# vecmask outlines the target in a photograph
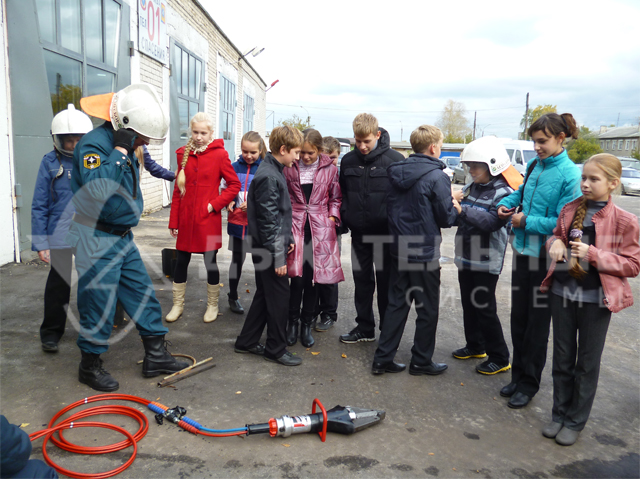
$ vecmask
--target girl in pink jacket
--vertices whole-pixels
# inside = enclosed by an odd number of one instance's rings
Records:
[[[335,284],[344,280],[335,226],[340,224],[340,209],[342,198],[339,182],[338,170],[331,158],[323,154],[323,139],[320,133],[314,129],[303,130],[304,142],[299,161],[295,161],[290,169],[284,169],[292,206],[292,233],[295,243],[295,248],[287,258],[287,268],[291,283],[291,293],[289,307],[289,318],[287,332],[287,342],[290,346],[297,343],[299,320],[301,324],[300,337],[302,345],[307,348],[315,344],[311,331],[316,312],[318,300],[315,284]]]
[[[541,431],[545,437],[554,438],[558,444],[566,446],[574,444],[589,418],[597,387],[601,357],[612,312],[618,312],[634,303],[627,277],[636,277],[640,271],[639,225],[637,217],[619,208],[612,202],[611,193],[619,187],[622,170],[618,158],[609,154],[597,154],[585,162],[581,182],[582,197],[564,205],[552,235],[546,244],[552,262],[547,275],[541,285],[541,291],[545,292],[551,289],[550,301],[553,323],[554,342],[552,374],[554,391],[553,398],[552,421]]]

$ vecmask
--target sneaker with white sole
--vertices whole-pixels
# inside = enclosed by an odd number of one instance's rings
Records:
[[[349,333],[348,334],[344,334],[339,337],[340,341],[343,343],[351,344],[361,342],[371,342],[375,341],[375,334],[365,334],[360,331],[356,328]]]
[[[511,367],[510,363],[500,364],[488,360],[476,366],[476,371],[481,374],[488,375],[493,375],[499,373],[508,371]]]

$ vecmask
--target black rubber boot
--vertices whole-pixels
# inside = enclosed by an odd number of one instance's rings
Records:
[[[145,355],[142,368],[143,376],[148,377],[152,377],[165,373],[172,374],[190,366],[187,362],[182,362],[178,361],[167,351],[165,343],[170,343],[165,341],[164,335],[156,335],[152,336],[141,336],[145,351]]]
[[[313,325],[315,321],[315,317],[308,319],[304,318],[301,320],[301,324],[300,335],[301,343],[304,347],[308,348],[314,345],[315,341],[311,333],[312,331]]]
[[[81,351],[82,357],[79,367],[79,381],[87,385],[91,388],[98,391],[111,392],[118,390],[119,384],[102,366],[103,362],[99,354],[95,354]]]
[[[286,337],[287,345],[290,346],[294,345],[297,343],[299,327],[299,318],[289,319],[287,326],[287,333]]]

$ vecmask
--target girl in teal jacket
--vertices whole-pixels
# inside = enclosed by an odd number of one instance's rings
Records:
[[[528,132],[533,141],[537,155],[528,166],[524,182],[519,189],[503,199],[498,205],[498,216],[503,219],[511,218],[514,236],[513,240],[511,332],[513,349],[512,381],[502,388],[500,394],[510,398],[508,406],[512,408],[524,408],[538,391],[542,372],[546,359],[551,316],[547,294],[541,294],[539,288],[546,274],[547,268],[546,256],[541,252],[547,237],[551,235],[563,206],[580,196],[580,171],[569,158],[562,144],[568,137],[577,138],[578,128],[572,115],[567,113],[560,115],[552,113],[543,116],[531,125]]]

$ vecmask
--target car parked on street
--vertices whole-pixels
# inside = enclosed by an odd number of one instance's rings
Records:
[[[622,168],[621,189],[621,195],[634,194],[640,194],[640,170],[633,168],[626,167]]]
[[[457,184],[457,183],[466,184],[466,173],[462,162],[461,162],[453,169],[452,182],[452,183]]]
[[[617,157],[620,161],[623,168],[627,167],[637,169],[635,170],[640,170],[640,160],[635,159],[630,157]]]
[[[453,181],[453,173],[454,169],[460,162],[460,157],[450,156],[441,156],[440,159],[445,165],[444,171],[449,177],[450,181]]]

